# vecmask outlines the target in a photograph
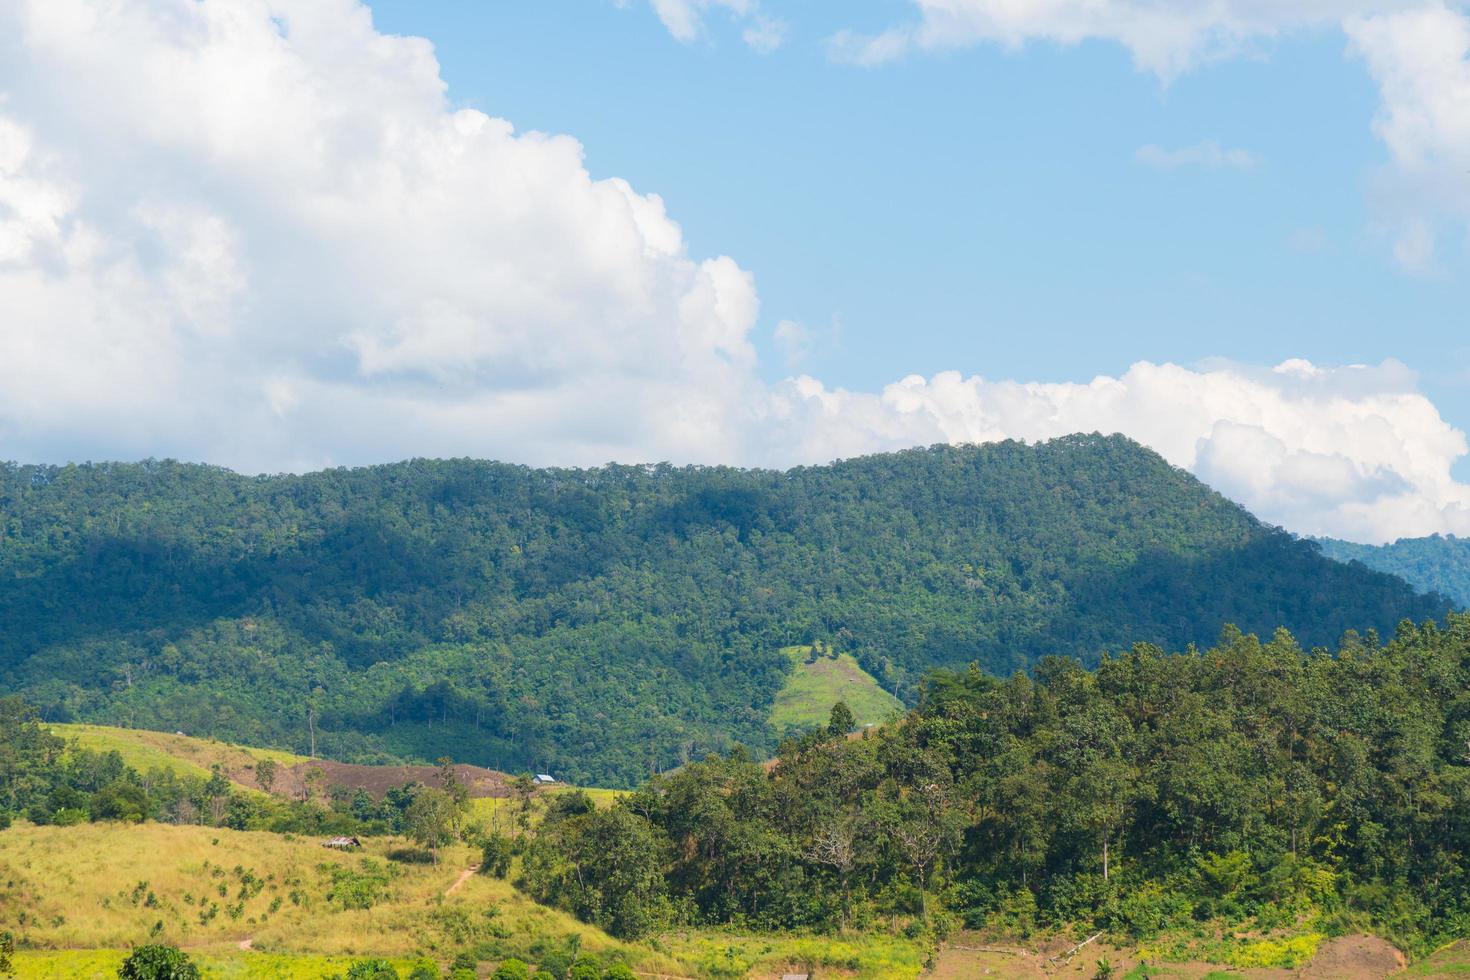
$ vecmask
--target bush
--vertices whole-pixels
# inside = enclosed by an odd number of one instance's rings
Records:
[[[480,871],[499,879],[504,879],[507,875],[510,867],[513,851],[513,843],[509,837],[494,832],[484,841],[482,861]]]
[[[434,962],[425,959],[416,963],[409,975],[408,980],[441,980],[442,976],[440,969]]]
[[[401,980],[397,971],[387,960],[373,958],[359,961],[353,964],[346,974],[346,980]]]
[[[492,975],[491,980],[529,980],[529,970],[526,964],[518,959],[512,958],[503,961]]]
[[[119,980],[200,980],[200,972],[187,955],[176,947],[164,945],[144,945],[135,949],[124,962],[118,973]]]
[[[602,972],[598,964],[592,960],[584,958],[577,960],[572,966],[568,975],[568,980],[602,980]]]
[[[612,965],[603,973],[603,980],[637,980],[636,975],[626,963],[619,962]]]

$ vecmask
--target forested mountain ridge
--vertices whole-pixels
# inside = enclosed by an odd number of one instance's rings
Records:
[[[1358,561],[1369,568],[1399,576],[1423,592],[1438,592],[1450,598],[1462,609],[1470,609],[1470,539],[1438,534],[1426,537],[1399,539],[1392,543],[1379,546],[1361,544],[1331,539],[1318,539],[1324,554],[1338,561]]]
[[[781,648],[818,640],[851,653],[887,688],[910,701],[928,669],[971,662],[1002,676],[1053,653],[1085,659],[1143,640],[1174,648],[1212,640],[1226,621],[1264,634],[1285,623],[1307,646],[1333,643],[1346,628],[1381,628],[1444,614],[1448,604],[1386,575],[1326,560],[1315,545],[1265,525],[1155,454],[1123,438],[1088,435],[1029,446],[934,447],[782,472],[658,465],[546,470],[469,460],[423,461],[294,476],[244,477],[222,469],[168,462],[0,469],[0,671],[52,720],[88,720],[184,731],[354,758],[448,755],[501,769],[545,767],[586,782],[621,783],[733,742],[770,747],[769,706],[791,667]]]

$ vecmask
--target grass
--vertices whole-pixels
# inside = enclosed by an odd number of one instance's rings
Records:
[[[615,952],[655,972],[688,974],[686,965],[646,947],[622,944],[560,912],[536,905],[506,882],[475,874],[447,896],[446,891],[480,855],[464,845],[444,849],[440,866],[389,862],[387,853],[406,845],[396,838],[370,839],[361,854],[325,850],[316,839],[192,826],[92,824],[61,828],[18,824],[0,835],[0,928],[14,932],[24,957],[23,976],[115,975],[117,950],[150,941],[171,942],[220,964],[209,976],[321,976],[325,965],[310,958],[372,956],[407,959],[427,954],[445,965],[457,952],[471,949],[488,961],[516,954],[535,963],[537,951],[575,941],[588,953]],[[345,909],[332,895],[334,874],[363,873],[365,857],[388,879],[370,908]],[[244,939],[252,940],[251,952],[237,949]]]
[[[779,734],[827,725],[832,706],[839,700],[846,702],[860,726],[882,723],[903,710],[903,705],[896,697],[881,688],[876,680],[862,668],[850,654],[834,654],[828,649],[816,648],[816,658],[812,659],[813,647],[788,647],[784,651],[795,666],[776,698],[769,719],[771,725]]]
[[[1470,941],[1463,940],[1439,949],[1424,959],[1410,966],[1398,976],[1409,977],[1470,977]]]
[[[204,954],[193,952],[191,957],[210,980],[317,980],[329,975],[345,973],[355,960],[351,957],[270,954],[266,953]],[[16,959],[18,975],[36,980],[114,980],[127,953],[120,950],[89,950],[22,952]],[[401,974],[407,974],[416,960],[399,958],[390,960]]]
[[[921,976],[930,946],[898,937],[874,934],[839,937],[736,933],[717,930],[695,930],[660,936],[658,946],[691,965],[700,976],[715,978],[778,975],[788,972],[806,972],[809,967],[826,976],[835,971],[862,980],[907,980]]]
[[[259,761],[270,759],[287,768],[309,759],[288,752],[248,747],[206,739],[153,731],[84,724],[55,724],[48,727],[57,735],[81,748],[100,752],[117,751],[127,765],[141,772],[157,768],[178,774],[208,777],[214,765],[219,765],[227,775],[253,768]]]

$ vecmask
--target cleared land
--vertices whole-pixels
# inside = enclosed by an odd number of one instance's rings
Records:
[[[826,649],[808,647],[789,647],[783,651],[792,659],[794,667],[781,691],[776,696],[770,716],[770,724],[779,733],[813,728],[827,724],[832,706],[838,701],[844,701],[852,711],[858,725],[881,724],[904,709],[902,703],[888,692],[847,653],[835,654]]]

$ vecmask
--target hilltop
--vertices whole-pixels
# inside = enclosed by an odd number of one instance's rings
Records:
[[[541,470],[472,460],[428,461],[262,478],[172,462],[0,468],[0,671],[50,719],[181,731],[361,763],[451,757],[505,771],[553,771],[581,784],[622,785],[739,742],[766,753],[781,734],[772,716],[798,670],[787,648],[817,643],[850,661],[887,693],[911,705],[928,670],[973,662],[1001,676],[1061,653],[1095,664],[1101,653],[1143,640],[1174,648],[1211,642],[1226,622],[1264,635],[1284,624],[1307,646],[1333,644],[1342,633],[1441,616],[1449,605],[1388,575],[1327,560],[1315,546],[1266,525],[1152,452],[1124,438],[1089,435],[1043,443],[921,449],[781,472],[663,465]]]

